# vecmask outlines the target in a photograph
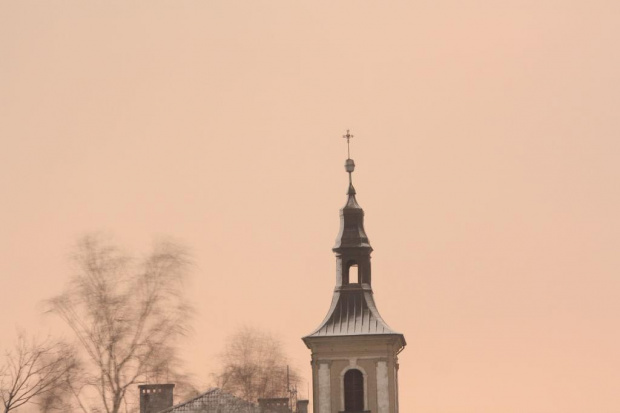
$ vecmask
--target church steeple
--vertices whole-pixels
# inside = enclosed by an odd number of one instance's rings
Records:
[[[356,199],[356,192],[353,186],[352,177],[355,167],[355,163],[350,157],[349,141],[352,136],[347,129],[347,135],[343,135],[347,140],[349,157],[345,164],[345,169],[349,176],[349,188],[347,192],[347,202],[340,210],[340,229],[333,249],[337,259],[336,284],[331,307],[326,317],[317,330],[307,337],[327,335],[390,334],[396,335],[401,339],[404,347],[404,337],[390,328],[381,317],[374,302],[371,280],[371,256],[372,248],[364,228],[364,212]]]
[[[374,300],[371,284],[371,256],[372,248],[364,228],[364,211],[358,203],[352,180],[355,164],[350,155],[349,141],[353,136],[347,130],[348,157],[344,167],[349,176],[349,184],[346,203],[340,211],[340,229],[333,249],[337,260],[336,283],[328,313],[317,329],[302,339],[312,352],[314,413],[398,413],[398,355],[406,344],[404,336],[390,328],[381,317]]]

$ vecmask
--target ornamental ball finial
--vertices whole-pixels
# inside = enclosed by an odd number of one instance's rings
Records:
[[[347,173],[351,173],[353,172],[355,168],[355,164],[353,160],[354,159],[348,159],[346,160],[345,165],[345,169]]]

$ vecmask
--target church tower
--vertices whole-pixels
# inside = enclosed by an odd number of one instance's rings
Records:
[[[403,334],[393,331],[380,316],[374,301],[371,283],[371,254],[373,250],[364,229],[364,211],[357,202],[352,180],[355,163],[349,156],[344,166],[349,175],[349,184],[346,203],[340,211],[340,229],[333,250],[336,256],[336,283],[330,308],[326,317],[316,330],[302,339],[312,354],[313,413],[398,413],[398,355],[404,348],[406,344]],[[347,145],[352,136],[347,132]]]

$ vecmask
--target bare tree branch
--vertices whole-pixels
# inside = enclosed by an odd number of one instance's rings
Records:
[[[0,371],[0,399],[5,413],[12,411],[23,405],[30,403],[44,404],[50,408],[56,404],[51,396],[64,387],[66,383],[65,379],[77,365],[73,349],[64,342],[48,339],[41,341],[34,339],[28,340],[23,333],[19,333],[17,343],[14,349],[6,352]]]

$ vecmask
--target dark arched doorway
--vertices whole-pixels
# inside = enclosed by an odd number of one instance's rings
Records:
[[[364,411],[364,380],[362,372],[356,369],[351,369],[344,374],[344,402],[345,412],[360,412]]]

